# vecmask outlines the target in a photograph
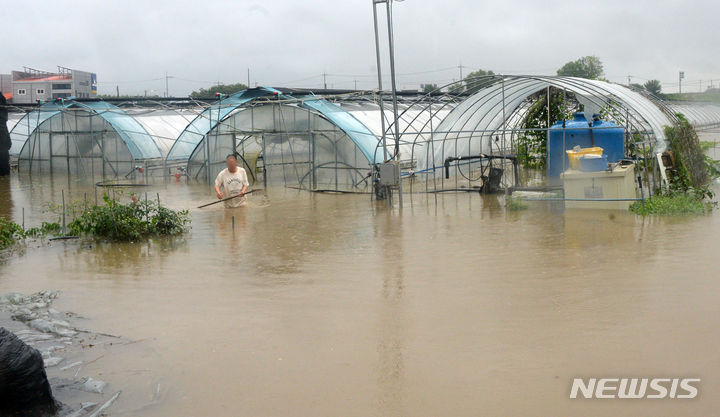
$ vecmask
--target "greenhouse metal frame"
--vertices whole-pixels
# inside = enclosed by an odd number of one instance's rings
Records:
[[[254,179],[270,186],[278,184],[318,191],[371,192],[377,164],[393,160],[400,163],[405,190],[412,193],[479,189],[487,179],[488,169],[503,170],[503,188],[518,186],[517,139],[531,131],[548,131],[555,119],[538,128],[522,128],[528,110],[543,92],[562,92],[563,115],[579,110],[601,113],[603,120],[612,120],[626,131],[626,152],[628,157],[648,159],[651,166],[665,147],[664,128],[677,122],[676,113],[683,113],[697,129],[720,128],[720,106],[709,104],[667,102],[628,87],[601,81],[559,76],[512,76],[492,75],[449,84],[433,92],[398,99],[398,138],[395,134],[393,103],[374,91],[315,96],[307,91],[258,87],[207,102],[186,99],[184,103],[127,102],[115,105],[100,101],[62,101],[43,104],[13,122],[11,154],[18,155],[21,172],[55,172],[107,179],[142,176],[185,175],[187,179],[210,183],[223,166],[226,154],[236,154]],[[387,155],[382,153],[382,136],[388,138]]]

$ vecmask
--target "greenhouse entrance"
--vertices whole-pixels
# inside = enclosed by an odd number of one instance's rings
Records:
[[[320,191],[354,191],[358,192],[369,191],[369,167],[364,172],[359,166],[361,161],[354,159],[349,162],[342,159],[343,136],[316,132],[290,134],[278,133],[264,133],[262,139],[264,144],[261,159],[263,175],[262,179],[265,185],[281,185],[292,188],[299,188]]]

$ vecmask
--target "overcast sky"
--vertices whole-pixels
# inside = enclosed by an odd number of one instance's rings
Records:
[[[371,0],[200,0],[147,0],[25,1],[1,0],[5,40],[0,50],[0,72],[5,73],[26,66],[53,71],[59,65],[98,73],[99,93],[114,93],[117,84],[122,94],[164,93],[166,72],[172,77],[169,81],[170,96],[181,96],[214,82],[246,82],[249,67],[251,85],[322,88],[324,72],[328,88],[354,88],[377,88]],[[630,74],[634,83],[656,78],[662,81],[664,91],[677,91],[678,70],[685,70],[684,91],[697,91],[710,83],[720,85],[720,3],[716,1],[640,0],[555,1],[408,0],[393,4],[398,88],[417,88],[422,83],[448,83],[459,78],[462,63],[464,73],[480,68],[508,74],[553,74],[563,63],[585,55],[597,55],[604,63],[606,77],[612,81],[626,83]],[[386,36],[385,13],[381,12],[381,33]],[[386,58],[382,70],[389,73]]]

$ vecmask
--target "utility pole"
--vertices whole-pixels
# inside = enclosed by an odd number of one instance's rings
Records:
[[[374,23],[375,41],[377,65],[378,81],[378,90],[379,92],[378,97],[380,113],[381,131],[381,142],[383,151],[382,158],[383,164],[386,160],[387,156],[387,147],[386,138],[385,121],[383,97],[383,89],[381,67],[379,39],[376,4],[374,0],[373,1],[373,13]],[[375,160],[375,155],[373,155],[373,164],[379,162]]]
[[[328,74],[324,73],[322,74],[323,78],[324,89],[327,90],[326,75]]]
[[[629,75],[627,76],[628,78],[628,85],[629,87],[632,83],[631,78],[633,76]]]
[[[355,79],[354,82],[354,88],[356,92],[357,90],[357,79]]]
[[[169,97],[169,89],[168,74],[166,71],[165,76],[165,82],[166,86],[165,97]]]
[[[395,136],[395,157],[398,162],[400,157],[399,150],[400,138],[398,120],[399,120],[398,113],[397,95],[394,56],[394,39],[393,30],[392,7],[392,0],[388,0],[384,3],[386,4],[386,9],[388,33],[389,52],[390,58],[389,60],[391,73],[391,83],[393,103],[394,124]],[[402,207],[402,202],[399,203]]]
[[[682,81],[684,78],[684,71],[680,71],[679,74],[679,94],[682,94]]]
[[[118,97],[120,96],[119,91],[119,85],[116,85],[116,96]]]
[[[402,184],[400,172],[400,155],[399,151],[400,137],[400,133],[398,123],[399,117],[398,112],[396,79],[394,53],[393,19],[392,16],[392,4],[393,0],[372,0],[376,51],[378,76],[379,98],[382,135],[383,155],[383,160],[387,159],[386,149],[387,151],[384,117],[384,109],[382,99],[382,81],[378,30],[377,11],[377,5],[385,2],[385,8],[387,19],[387,30],[390,73],[392,92],[393,116],[393,122],[395,142],[395,150],[392,164],[384,163],[380,165],[380,172],[386,172],[380,175],[380,186],[384,188],[385,197],[388,201],[388,203],[392,208],[392,189],[397,187],[399,200],[399,206],[402,210],[403,205],[402,196]],[[390,172],[396,172],[388,177],[387,176]]]
[[[459,68],[459,72],[460,78],[459,78],[462,82],[463,78],[463,68],[467,68],[460,63],[460,65],[456,68]]]
[[[250,88],[250,69],[248,66],[247,73],[247,87]]]

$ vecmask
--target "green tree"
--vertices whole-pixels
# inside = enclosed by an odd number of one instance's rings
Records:
[[[644,84],[644,88],[650,93],[656,96],[660,96],[662,90],[661,83],[659,80],[654,79],[648,81]]]
[[[193,91],[190,95],[190,97],[197,98],[205,98],[214,97],[216,93],[226,94],[227,95],[239,92],[248,88],[245,84],[241,83],[236,83],[224,85],[226,84],[215,85],[207,89],[201,87],[198,91]]]
[[[645,88],[643,84],[635,83],[631,83],[630,86],[638,90],[644,90]]]
[[[465,89],[468,94],[473,94],[483,88],[491,84],[493,80],[487,77],[490,76],[495,75],[492,70],[485,70],[479,69],[468,74],[464,79],[464,83]]]
[[[484,70],[480,69],[470,73],[460,81],[448,87],[448,92],[451,94],[460,94],[465,92],[470,95],[493,83],[493,79],[488,77],[494,75],[493,70]]]
[[[430,83],[426,83],[425,85],[424,83],[423,92],[425,93],[429,93],[434,91],[437,90],[437,84]]]
[[[603,65],[600,59],[596,56],[586,56],[567,63],[557,71],[557,75],[577,77],[589,79],[598,79],[602,77],[604,73]]]
[[[448,87],[448,92],[451,94],[461,94],[464,90],[464,83],[462,82],[458,82]]]

